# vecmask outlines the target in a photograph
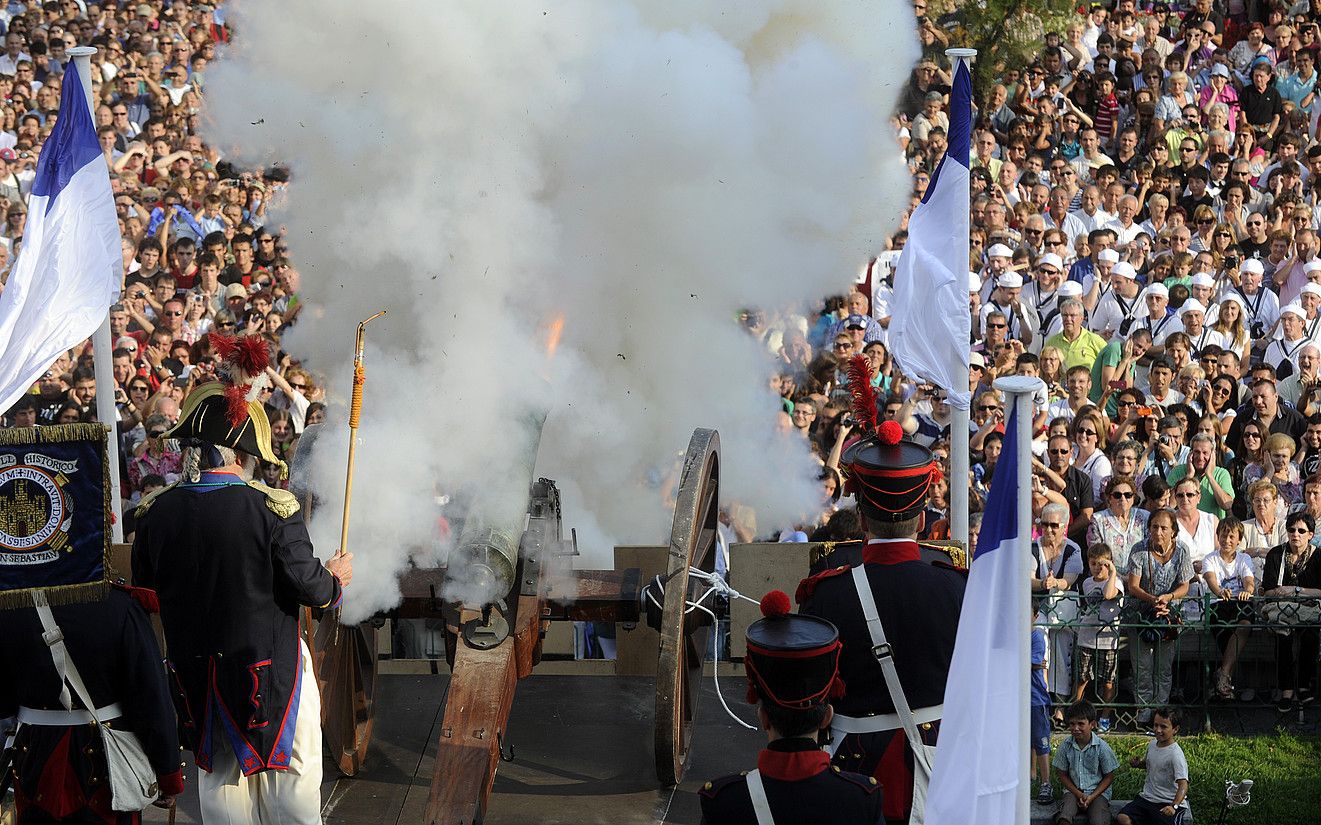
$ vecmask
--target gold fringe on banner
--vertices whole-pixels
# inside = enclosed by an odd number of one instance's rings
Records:
[[[70,424],[0,429],[0,447],[83,441],[95,443],[102,470],[102,577],[100,581],[5,591],[0,591],[0,609],[13,609],[32,606],[31,594],[35,590],[45,591],[49,604],[59,605],[100,601],[106,598],[110,588],[113,509],[110,496],[118,493],[110,489],[110,473],[107,440],[110,429],[101,423],[75,423]]]
[[[110,585],[106,580],[73,585],[62,585],[6,591],[0,591],[0,610],[9,609],[19,609],[32,606],[32,592],[39,590],[45,592],[49,604],[56,605],[96,602],[105,599],[110,589]]]
[[[74,423],[72,424],[50,425],[22,428],[10,428],[0,430],[0,446],[16,446],[20,445],[77,441],[101,441],[103,445],[109,428],[99,423]]]

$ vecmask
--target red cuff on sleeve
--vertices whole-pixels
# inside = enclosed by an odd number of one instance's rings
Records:
[[[183,793],[184,787],[184,781],[181,767],[169,774],[162,775],[158,774],[158,783],[160,792],[162,796],[176,796]]]

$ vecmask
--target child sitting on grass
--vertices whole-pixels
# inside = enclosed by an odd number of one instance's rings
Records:
[[[1136,757],[1129,763],[1136,768],[1146,768],[1147,776],[1142,792],[1119,812],[1116,820],[1119,825],[1181,825],[1190,812],[1187,796],[1189,785],[1189,771],[1185,756],[1175,740],[1182,719],[1178,708],[1166,707],[1156,711],[1152,721],[1154,739],[1149,743],[1145,757]]]
[[[1097,719],[1097,710],[1090,702],[1078,701],[1066,708],[1065,719],[1071,736],[1063,740],[1056,750],[1052,763],[1062,786],[1066,792],[1056,822],[1071,825],[1076,814],[1085,813],[1090,825],[1109,825],[1111,821],[1110,803],[1111,791],[1110,787],[1119,765],[1116,755],[1107,742],[1094,732]]]

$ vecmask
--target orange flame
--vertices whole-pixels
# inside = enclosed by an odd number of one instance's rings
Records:
[[[554,317],[549,326],[546,342],[546,352],[548,361],[553,359],[560,342],[564,325],[564,315],[561,313]]]

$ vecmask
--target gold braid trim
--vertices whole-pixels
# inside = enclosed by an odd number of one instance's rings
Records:
[[[855,540],[831,541],[817,543],[812,545],[810,550],[809,559],[810,563],[814,564],[829,556],[838,547],[855,544],[860,544],[861,540]]]
[[[100,423],[72,423],[74,424],[46,425],[24,428],[10,428],[0,430],[0,446],[14,446],[18,445],[78,441],[104,441],[108,428]]]
[[[247,485],[260,492],[265,496],[266,507],[282,519],[291,517],[301,508],[296,496],[289,491],[270,487],[262,483],[252,480],[246,480]]]

